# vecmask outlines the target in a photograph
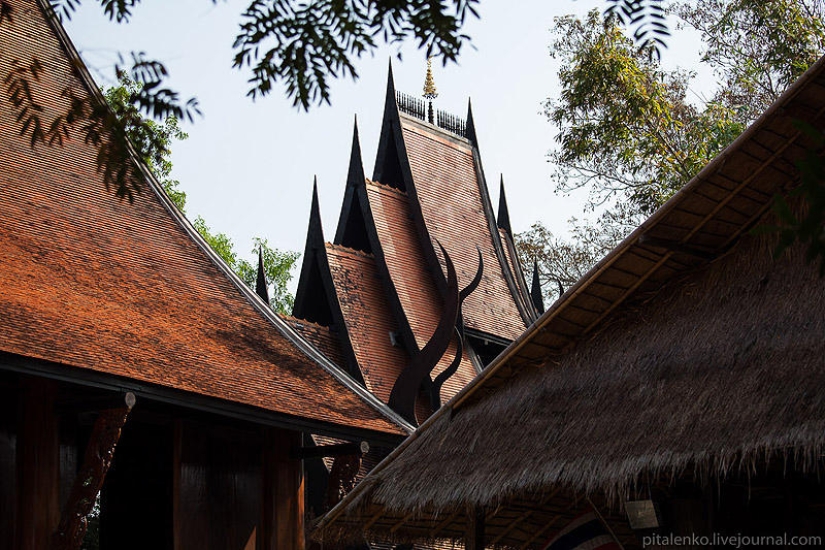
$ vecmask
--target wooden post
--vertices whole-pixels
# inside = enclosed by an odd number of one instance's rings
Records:
[[[467,529],[465,537],[465,550],[483,550],[485,546],[485,512],[483,507],[473,506],[468,509],[468,516]]]
[[[263,550],[273,550],[288,549],[301,550],[305,549],[304,526],[304,487],[302,461],[290,457],[290,450],[300,445],[301,433],[266,427],[263,431],[264,442],[263,487],[263,529],[264,541]]]
[[[121,434],[122,429],[135,402],[134,394],[128,393],[124,396],[122,408],[104,410],[99,412],[86,448],[83,464],[76,477],[59,522],[58,528],[54,534],[52,545],[53,550],[75,550],[79,549],[87,529],[86,517],[92,510],[96,498],[102,487],[107,472],[113,460],[116,446]]]
[[[54,409],[57,395],[57,382],[50,380],[26,377],[21,380],[22,392],[22,411],[19,432],[17,463],[18,479],[18,511],[17,550],[45,550],[49,548],[50,537],[59,522],[59,454],[58,419]]]

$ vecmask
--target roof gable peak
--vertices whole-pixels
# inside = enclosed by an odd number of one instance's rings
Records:
[[[468,98],[468,104],[467,115],[465,125],[465,137],[472,143],[474,147],[478,148],[478,143],[476,131],[473,117],[471,99]]]
[[[543,314],[545,310],[541,289],[538,264],[536,260],[534,260],[531,289],[530,294],[534,306],[539,315]],[[561,283],[558,284],[561,288]]]
[[[365,173],[363,167],[357,116],[354,119],[353,134],[347,180],[347,186],[351,186],[362,185],[365,180]]]
[[[500,181],[499,203],[497,219],[497,227],[504,230],[512,237],[513,233],[512,232],[508,206],[507,203],[504,184],[503,175],[502,173]]]
[[[264,268],[262,246],[259,245],[259,258],[255,290],[257,295],[269,305],[269,299],[266,276]]]

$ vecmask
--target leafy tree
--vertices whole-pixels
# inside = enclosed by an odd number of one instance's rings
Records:
[[[287,286],[292,277],[291,271],[300,256],[298,252],[288,251],[281,251],[269,246],[266,239],[254,238],[252,253],[261,253],[263,258],[264,270],[267,280],[270,307],[279,313],[286,314],[291,313],[294,297],[288,290]],[[256,284],[257,265],[238,257],[232,241],[226,234],[212,231],[201,216],[197,216],[193,223],[195,228],[209,245],[250,288],[254,289]]]
[[[636,48],[613,17],[604,18],[596,9],[583,21],[571,16],[557,19],[554,31],[557,36],[551,55],[563,60],[559,78],[562,89],[560,98],[546,102],[546,114],[560,129],[557,139],[560,146],[549,157],[557,167],[558,191],[567,192],[587,185],[590,189],[592,207],[614,199],[627,201],[642,212],[652,212],[694,175],[745,128],[736,109],[714,102],[701,111],[686,100],[691,74],[683,70],[665,71],[660,68],[658,59],[647,51]]]
[[[553,55],[562,60],[560,97],[546,102],[546,115],[559,126],[558,148],[550,154],[550,161],[557,163],[557,192],[589,187],[591,208],[613,201],[607,211],[593,224],[571,220],[571,242],[557,239],[539,225],[516,237],[526,261],[539,260],[544,280],[570,281],[584,272],[636,226],[636,222],[663,203],[744,130],[757,117],[825,51],[825,2],[819,0],[699,0],[677,3],[675,12],[701,33],[706,47],[702,61],[714,68],[721,85],[705,105],[695,106],[686,100],[693,75],[687,71],[662,71],[657,56],[634,46],[611,15],[604,17],[594,10],[583,22],[572,17],[557,19]],[[782,244],[798,239],[808,243],[810,258],[820,257],[825,270],[825,174],[813,154],[800,165],[804,180],[799,192],[810,208],[799,218],[781,201],[777,202]]]
[[[170,115],[160,122],[144,118],[131,99],[140,92],[141,86],[124,74],[122,74],[119,86],[107,88],[103,93],[106,102],[120,120],[125,122],[124,127],[127,135],[137,154],[151,170],[169,197],[181,212],[185,212],[186,193],[178,188],[180,182],[171,178],[172,165],[170,148],[173,140],[181,141],[188,138],[188,134],[181,130],[177,117]]]
[[[701,32],[705,47],[702,61],[713,67],[720,80],[720,90],[717,95],[717,101],[744,109],[747,119],[755,119],[775,101],[783,91],[820,57],[825,49],[825,2],[818,0],[695,0],[678,2],[674,10],[686,23]]]
[[[258,253],[262,254],[264,270],[268,286],[269,303],[274,310],[283,314],[291,314],[294,303],[294,297],[288,290],[287,285],[292,278],[291,271],[301,254],[294,251],[283,251],[270,247],[266,239],[253,238],[252,254]],[[236,271],[244,282],[251,288],[255,288],[257,277],[257,265],[240,259]]]

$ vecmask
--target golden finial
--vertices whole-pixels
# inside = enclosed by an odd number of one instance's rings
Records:
[[[427,70],[424,84],[423,93],[423,97],[430,100],[435,99],[438,95],[434,81],[432,70],[432,57],[428,57],[427,62]]]

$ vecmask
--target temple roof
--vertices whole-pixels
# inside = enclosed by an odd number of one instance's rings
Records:
[[[442,300],[434,282],[432,274],[427,268],[427,264],[413,225],[409,223],[409,208],[407,196],[397,189],[367,180],[364,187],[382,259],[396,300],[415,341],[415,345],[419,350],[427,343],[440,319],[442,310]],[[447,380],[442,390],[442,399],[446,401],[474,377],[477,371],[465,349],[458,372]],[[456,345],[453,341],[433,372],[435,376],[448,367],[456,353]]]
[[[356,359],[361,371],[367,388],[384,402],[388,402],[391,389],[398,375],[410,358],[402,347],[392,345],[390,333],[397,333],[399,328],[388,307],[373,255],[330,244],[326,250],[333,280],[338,291],[338,299]]]
[[[437,262],[446,275],[443,258],[438,257],[438,242],[446,249],[455,263],[461,288],[475,276],[480,250],[485,269],[480,285],[466,300],[463,307],[465,328],[508,341],[517,337],[536,317],[523,276],[507,258],[507,240],[502,240],[493,211],[477,145],[471,107],[466,121],[441,111],[437,112],[438,126],[425,121],[423,102],[394,91],[393,77],[390,72],[381,140],[373,179],[404,190],[409,198],[411,215],[424,248],[424,254],[432,269]],[[509,216],[504,201],[501,205],[506,216],[501,221],[505,230],[509,230]],[[443,292],[443,279],[435,279]]]
[[[446,261],[441,244],[456,266],[459,290],[469,286],[482,266],[480,283],[463,302],[460,329],[476,340],[464,339],[456,372],[444,380],[438,396],[445,402],[473,379],[487,361],[524,330],[536,315],[513,245],[505,200],[501,203],[502,228],[496,224],[484,179],[470,115],[467,122],[438,111],[438,126],[418,120],[425,112],[424,102],[395,92],[390,70],[384,115],[373,179],[365,178],[356,123],[344,198],[333,245],[323,245],[320,215],[314,205],[294,311],[295,316],[336,327],[351,374],[386,403],[400,375],[432,338],[445,310],[447,287]],[[438,376],[449,368],[458,353],[459,338],[454,336],[428,377],[439,385]],[[406,111],[416,111],[417,116],[407,116]]]
[[[4,159],[0,187],[0,249],[5,260],[0,276],[0,350],[6,359],[42,360],[60,368],[65,378],[80,372],[95,372],[133,386],[137,382],[147,395],[158,387],[181,396],[192,395],[239,405],[290,423],[292,419],[323,433],[359,430],[394,436],[404,434],[403,425],[385,416],[377,399],[356,387],[343,372],[279,318],[228,269],[166,197],[144,165],[136,168],[144,177],[133,183],[141,189],[132,202],[118,198],[105,186],[96,164],[98,149],[73,130],[63,146],[32,145],[22,135],[9,101],[0,105],[0,158]],[[41,115],[45,121],[68,109],[68,101],[59,94],[67,84],[78,97],[96,102],[103,100],[58,22],[47,23],[41,2],[13,0],[14,20],[0,25],[4,53],[0,60],[0,76],[10,74],[12,61],[38,57],[45,67],[33,88],[45,107]]]

